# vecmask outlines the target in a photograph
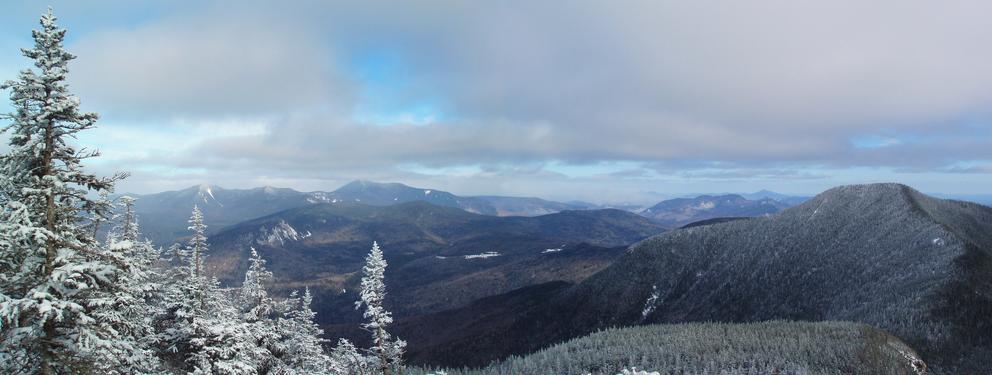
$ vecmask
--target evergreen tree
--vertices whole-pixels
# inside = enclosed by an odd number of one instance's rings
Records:
[[[88,197],[89,192],[111,191],[115,181],[124,175],[101,178],[83,171],[82,160],[97,156],[97,152],[73,147],[68,140],[93,127],[98,115],[79,111],[79,99],[70,93],[66,82],[68,62],[76,57],[64,50],[62,44],[66,31],[57,26],[55,17],[50,9],[40,20],[41,29],[33,32],[34,48],[22,50],[23,55],[34,61],[37,70],[27,69],[21,72],[17,80],[4,82],[1,88],[9,90],[14,112],[4,116],[11,123],[2,129],[9,134],[10,151],[0,158],[0,311],[0,369],[5,373],[33,373],[48,374],[87,371],[104,359],[96,356],[97,348],[126,351],[116,331],[95,321],[93,301],[97,295],[119,289],[118,277],[122,270],[122,260],[113,253],[100,248],[92,230],[86,230],[87,222],[105,218],[96,201]]]
[[[99,363],[99,368],[102,373],[129,373],[138,372],[149,373],[157,371],[159,367],[159,361],[153,350],[158,341],[153,327],[154,319],[161,314],[162,288],[163,277],[156,267],[158,260],[158,252],[149,241],[139,241],[140,233],[133,207],[135,199],[126,196],[119,198],[123,212],[120,223],[110,230],[106,246],[108,250],[125,262],[126,267],[119,277],[118,281],[120,288],[112,293],[102,293],[96,300],[100,307],[95,313],[97,322],[118,333],[121,341],[128,344],[129,352],[113,352],[102,350],[101,357],[105,359]]]
[[[246,321],[251,322],[263,320],[269,317],[273,309],[273,304],[271,299],[265,289],[264,284],[272,280],[273,274],[265,268],[266,261],[260,257],[255,248],[253,246],[250,250],[250,265],[239,293],[241,313],[245,316]]]
[[[312,296],[308,288],[300,299],[295,291],[286,302],[288,307],[284,318],[279,320],[279,330],[283,337],[284,349],[283,363],[285,370],[281,373],[294,374],[341,374],[347,372],[339,363],[332,360],[323,350],[322,346],[327,340],[321,338],[323,331],[315,322],[316,313],[312,309]]]
[[[203,267],[204,252],[207,248],[207,240],[200,210],[194,207],[190,222],[190,229],[193,233],[187,249],[178,255],[188,263],[183,267],[179,267],[171,276],[171,283],[166,294],[166,313],[157,325],[161,329],[162,347],[160,354],[170,366],[187,372],[201,374],[256,374],[251,358],[252,346],[247,337],[249,336],[235,303],[222,292],[216,279],[205,275]]]
[[[249,353],[251,364],[259,374],[336,374],[335,365],[323,351],[321,344],[325,341],[319,337],[324,333],[314,321],[316,315],[311,308],[312,296],[307,288],[302,298],[294,291],[289,298],[276,302],[270,297],[265,289],[265,284],[272,279],[272,273],[265,268],[265,261],[252,247],[249,260],[250,264],[239,294],[240,309],[246,334],[245,339],[252,344]]]
[[[368,320],[362,326],[372,334],[372,346],[369,351],[377,369],[382,375],[389,375],[402,366],[402,356],[405,345],[405,341],[392,339],[386,328],[393,320],[390,313],[384,308],[383,304],[386,292],[384,281],[384,274],[387,264],[377,243],[375,241],[363,268],[363,276],[361,283],[360,301],[356,302],[356,309],[365,306],[364,317]]]
[[[285,352],[282,348],[274,317],[279,313],[276,304],[268,295],[264,285],[272,280],[272,273],[265,268],[266,261],[259,255],[255,249],[251,247],[249,260],[250,265],[239,293],[239,310],[245,334],[244,340],[250,343],[248,354],[251,360],[251,365],[260,373],[267,373],[274,368],[280,367],[278,358]]]
[[[190,225],[188,229],[193,232],[189,241],[188,250],[191,257],[191,267],[193,278],[201,278],[203,271],[203,257],[208,249],[207,238],[205,234],[206,226],[203,221],[203,213],[195,204],[189,222]]]
[[[332,351],[330,355],[332,367],[330,373],[338,375],[351,375],[368,374],[369,360],[359,352],[357,348],[349,341],[342,338]]]

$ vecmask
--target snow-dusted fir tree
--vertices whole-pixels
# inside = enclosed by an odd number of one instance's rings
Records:
[[[331,365],[329,368],[331,374],[339,375],[362,375],[371,373],[369,359],[361,354],[357,348],[347,339],[341,338],[330,354]]]
[[[251,358],[252,345],[236,304],[222,292],[216,279],[206,276],[203,267],[203,259],[208,246],[201,211],[195,207],[190,220],[192,237],[186,250],[177,254],[187,263],[170,275],[171,282],[166,292],[166,313],[156,324],[160,331],[162,349],[159,353],[169,367],[175,370],[197,374],[257,374]]]
[[[347,374],[346,370],[340,368],[323,352],[321,335],[324,333],[314,321],[316,314],[311,308],[312,298],[308,288],[301,298],[295,291],[288,298],[277,301],[268,295],[265,286],[273,277],[272,273],[265,268],[266,261],[251,247],[249,260],[250,264],[239,294],[239,306],[247,341],[251,343],[248,353],[249,361],[258,373],[293,375]]]
[[[160,365],[154,351],[157,339],[153,326],[155,318],[161,314],[162,290],[163,277],[156,267],[159,258],[158,252],[148,240],[140,241],[140,232],[134,210],[134,198],[125,196],[119,199],[122,212],[119,223],[109,230],[106,245],[108,250],[125,262],[126,267],[118,279],[119,289],[111,292],[101,293],[94,303],[98,307],[94,314],[98,323],[119,333],[122,340],[128,340],[130,352],[115,352],[99,348],[104,360],[98,364],[101,373],[112,374],[124,374],[136,372],[151,373],[159,370]]]
[[[405,346],[405,342],[399,339],[393,340],[386,330],[386,326],[391,324],[393,320],[389,311],[385,309],[383,304],[386,293],[384,279],[384,274],[387,264],[377,243],[374,242],[363,269],[363,277],[361,281],[360,301],[356,301],[356,309],[365,306],[364,316],[367,321],[362,326],[372,334],[372,346],[369,351],[373,358],[369,358],[375,362],[372,366],[385,375],[390,375],[402,366],[402,356]]]
[[[273,274],[265,268],[266,261],[259,255],[256,249],[250,247],[249,268],[245,274],[245,278],[239,293],[240,301],[240,307],[246,321],[258,321],[267,319],[273,312],[273,303],[266,290],[264,285],[272,280]]]
[[[276,373],[297,374],[348,374],[347,369],[334,361],[323,351],[322,344],[327,341],[321,338],[323,331],[315,322],[316,313],[311,308],[312,296],[308,288],[301,299],[295,291],[284,303],[284,314],[277,322],[278,331],[282,337],[281,354],[281,369]]]
[[[140,231],[134,207],[136,199],[129,196],[123,196],[119,198],[120,206],[122,209],[121,220],[119,225],[115,232],[121,240],[125,241],[136,242],[140,241]]]
[[[207,239],[205,232],[207,226],[204,224],[202,211],[195,204],[189,222],[190,226],[188,228],[192,233],[188,246],[188,252],[191,259],[191,270],[194,277],[199,279],[203,274],[203,258],[208,248]]]
[[[10,151],[0,159],[0,315],[0,373],[54,374],[92,371],[101,360],[95,348],[128,351],[126,340],[94,319],[93,301],[96,296],[119,288],[118,279],[123,263],[114,253],[102,250],[85,221],[103,218],[89,192],[111,191],[114,181],[122,176],[100,178],[83,170],[82,161],[99,153],[73,147],[69,141],[79,133],[93,127],[98,115],[80,111],[78,99],[67,90],[67,63],[75,57],[64,50],[62,44],[66,31],[58,27],[51,9],[40,19],[41,29],[33,31],[34,47],[22,50],[23,55],[34,61],[35,68],[22,71],[16,80],[4,82],[1,87],[9,90],[13,112],[3,116],[10,123],[3,128],[9,136]]]
[[[279,357],[285,351],[281,349],[280,336],[277,331],[275,316],[279,313],[275,302],[268,294],[265,288],[265,284],[271,281],[273,276],[265,267],[266,262],[252,246],[249,259],[250,264],[238,296],[239,310],[245,335],[245,340],[250,344],[248,354],[251,359],[251,365],[260,373],[266,373],[275,368],[279,367]]]

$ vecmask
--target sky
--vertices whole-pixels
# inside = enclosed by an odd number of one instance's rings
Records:
[[[128,171],[132,176],[118,185],[118,192],[149,193],[207,183],[235,189],[271,185],[307,191],[332,190],[353,179],[399,182],[467,195],[502,194],[609,203],[644,203],[691,193],[772,191],[810,195],[840,184],[901,181],[925,192],[949,194],[992,194],[992,26],[989,1],[731,1],[279,1],[50,1],[62,26],[69,30],[65,47],[79,57],[70,64],[70,85],[85,109],[102,115],[97,128],[79,136],[77,143],[103,152],[87,166],[99,174]],[[5,1],[0,7],[0,80],[12,79],[30,63],[18,50],[31,45],[31,33],[46,5],[35,1]]]

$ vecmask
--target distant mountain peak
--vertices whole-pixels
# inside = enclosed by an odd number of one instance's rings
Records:
[[[197,199],[196,198],[197,203],[201,202],[206,205],[216,204],[222,207],[223,205],[216,198],[214,194],[215,187],[207,184],[202,184],[198,186]]]
[[[889,182],[884,183],[878,183],[856,184],[838,186],[827,190],[820,195],[838,191],[874,193],[886,193],[911,191],[915,192],[916,190],[909,186],[901,183]]]
[[[358,192],[373,189],[417,189],[404,184],[393,182],[378,182],[366,180],[355,180],[346,184],[335,190],[335,192]]]
[[[912,188],[906,185],[898,183],[872,183],[870,184],[858,184],[837,186],[821,193],[809,200],[812,202],[827,203],[833,198],[842,198],[847,201],[856,200],[864,201],[897,198],[901,198],[911,200],[923,194]]]
[[[787,207],[788,205],[775,200],[765,198],[755,199],[746,198],[738,194],[724,194],[720,195],[703,195],[692,198],[680,198],[663,201],[638,213],[668,227],[678,227],[691,223],[711,219],[731,217],[750,217],[774,214]]]

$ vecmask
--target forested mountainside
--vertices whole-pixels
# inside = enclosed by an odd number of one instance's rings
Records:
[[[537,306],[520,305],[516,319],[504,318],[489,331],[477,329],[449,340],[456,343],[471,335],[475,343],[467,350],[438,343],[445,353],[419,353],[423,361],[466,357],[477,363],[511,354],[527,353],[553,343],[607,327],[640,324],[714,321],[727,322],[754,322],[774,319],[854,321],[876,326],[900,338],[916,349],[936,374],[981,373],[992,367],[992,267],[992,209],[978,204],[932,198],[899,184],[841,186],[827,191],[805,203],[772,216],[676,230],[640,242],[608,268],[571,287],[560,287]],[[460,309],[464,321],[447,323],[462,326],[486,325],[486,321],[467,312],[484,306],[474,305]],[[514,346],[507,346],[503,336],[513,336]]]
[[[926,367],[915,352],[897,338],[883,331],[866,325],[844,322],[802,322],[771,321],[767,322],[734,324],[722,323],[693,323],[640,326],[606,330],[564,342],[525,356],[517,356],[476,369],[440,369],[449,375],[515,374],[592,374],[615,375],[626,369],[638,369],[667,375],[686,374],[865,374],[888,375],[922,374]],[[437,373],[437,369],[416,369],[412,373],[418,375]]]
[[[577,282],[609,265],[629,244],[662,232],[663,228],[635,214],[618,210],[569,211],[536,217],[499,217],[473,214],[456,208],[436,206],[425,202],[411,202],[390,206],[371,206],[348,203],[316,204],[289,210],[233,226],[211,236],[211,254],[206,263],[224,285],[238,285],[248,264],[248,252],[252,246],[267,260],[278,281],[274,286],[278,291],[310,287],[314,294],[318,319],[324,324],[359,321],[360,317],[352,307],[357,291],[357,276],[369,243],[379,240],[390,266],[386,276],[390,281],[388,305],[399,317],[454,308],[480,298],[539,283],[557,280]]]

